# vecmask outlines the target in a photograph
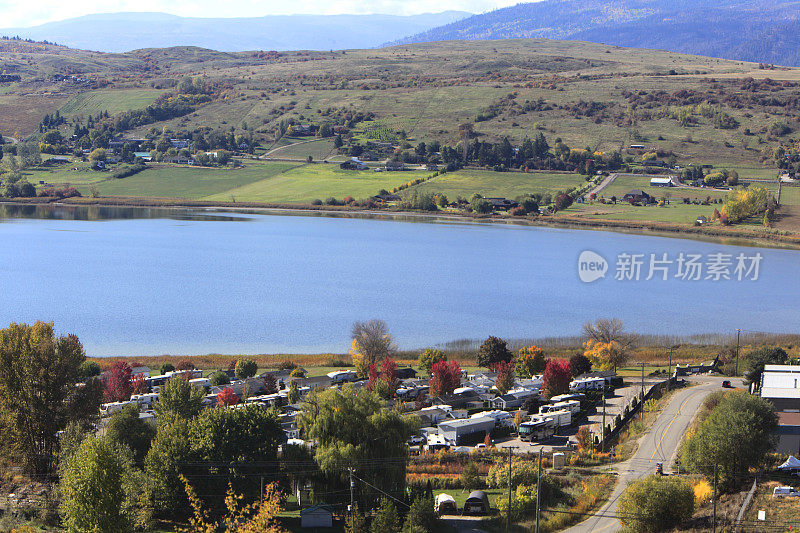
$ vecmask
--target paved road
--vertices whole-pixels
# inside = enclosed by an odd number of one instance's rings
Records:
[[[621,524],[615,516],[619,499],[627,484],[655,472],[657,462],[663,462],[665,472],[671,472],[678,446],[688,426],[707,395],[712,392],[721,388],[723,377],[702,376],[689,378],[698,385],[678,391],[667,406],[659,415],[652,428],[641,439],[637,451],[632,458],[617,465],[616,470],[619,476],[618,482],[608,501],[594,516],[575,526],[566,530],[567,533],[587,533],[598,532],[611,533],[621,529]]]
[[[593,193],[597,194],[599,197],[599,193],[612,183],[614,182],[618,175],[617,173],[612,173],[607,176],[594,188],[585,194],[586,198]]]

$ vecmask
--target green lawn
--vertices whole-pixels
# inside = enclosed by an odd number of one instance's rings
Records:
[[[431,193],[442,193],[452,200],[459,196],[469,199],[475,192],[487,197],[499,197],[514,198],[521,195],[535,193],[548,193],[552,194],[585,183],[584,177],[578,175],[562,173],[537,173],[499,172],[467,169],[440,175],[426,182],[405,191],[406,195],[414,191],[423,191]]]
[[[291,163],[279,163],[247,162],[246,167],[237,169],[223,168],[206,168],[178,166],[159,166],[123,179],[113,179],[100,183],[98,187],[100,196],[125,196],[168,197],[194,199],[202,199],[212,196],[217,200],[230,201],[233,190],[251,183],[278,175],[296,166]],[[246,198],[241,198],[236,194],[236,201],[246,201]]]
[[[22,175],[30,182],[38,186],[40,181],[44,181],[48,185],[62,186],[67,185],[73,185],[78,186],[96,183],[104,180],[108,178],[111,172],[101,172],[91,170],[89,162],[74,161],[67,164],[62,164],[51,166],[43,166],[35,168],[29,168],[21,171]]]
[[[612,205],[592,204],[576,205],[561,213],[580,214],[589,218],[597,218],[613,220],[652,221],[693,224],[699,215],[703,215],[710,219],[714,208],[721,208],[721,204],[701,205],[684,204],[674,198],[668,206],[660,207],[654,205],[646,206],[633,206],[623,203]]]
[[[120,112],[137,109],[142,109],[153,103],[164,91],[155,89],[104,89],[95,91],[79,93],[68,100],[60,109],[61,114],[67,116],[95,114],[106,110],[112,115]]]
[[[356,199],[360,199],[375,195],[382,189],[389,189],[417,178],[429,176],[430,172],[409,171],[399,172],[382,172],[342,170],[335,164],[315,164],[301,166],[285,172],[217,194],[211,194],[205,199],[224,201],[234,195],[238,201],[276,203],[308,203],[316,199],[324,200],[329,197],[341,199],[349,195]]]
[[[614,182],[601,191],[600,195],[607,199],[615,196],[619,199],[632,189],[640,189],[657,199],[666,196],[679,201],[683,198],[698,199],[702,200],[711,197],[712,199],[724,197],[727,191],[714,189],[710,188],[702,189],[670,187],[650,187],[650,177],[646,176],[621,175],[616,178]]]

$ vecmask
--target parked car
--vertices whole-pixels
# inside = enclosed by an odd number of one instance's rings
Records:
[[[730,380],[724,380],[722,383],[722,387],[725,388],[733,388]]]
[[[424,436],[418,435],[414,435],[409,438],[408,443],[408,444],[413,446],[425,444],[427,440]]]
[[[775,487],[773,491],[773,497],[796,497],[800,496],[800,492],[792,487],[788,486],[781,486],[779,487]]]

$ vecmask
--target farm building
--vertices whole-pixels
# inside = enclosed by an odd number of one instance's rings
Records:
[[[673,182],[672,182],[671,178],[665,177],[655,177],[650,179],[650,186],[659,187],[670,187],[674,186]]]

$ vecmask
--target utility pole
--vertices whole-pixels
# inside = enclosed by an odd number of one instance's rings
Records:
[[[506,525],[506,533],[510,532],[511,515],[512,493],[512,485],[511,481],[512,477],[512,449],[510,446],[508,449],[508,509]]]
[[[738,364],[739,360],[740,344],[740,337],[741,329],[737,328],[737,341],[736,356],[735,371],[735,375],[738,376]]]
[[[601,449],[601,453],[605,451],[605,438],[606,426],[605,422],[606,418],[606,389],[604,383],[603,392],[603,397],[602,402],[603,400],[602,421],[602,432]]]
[[[776,202],[776,206],[780,206],[781,199],[782,185],[782,180],[779,172],[778,179],[778,194]]]
[[[539,451],[538,468],[537,489],[536,512],[536,522],[535,533],[539,533],[540,515],[540,501],[541,487],[542,465],[542,457],[543,449],[541,446]]]
[[[643,405],[644,399],[644,372],[645,364],[646,363],[643,362],[639,363],[641,366],[641,392],[640,403],[642,403]],[[640,407],[640,419],[644,420],[643,419],[644,407],[642,404]]]
[[[715,461],[714,470],[714,476],[713,499],[713,508],[712,529],[712,533],[716,532],[717,503],[717,494],[718,472],[718,465]]]
[[[353,467],[348,468],[350,480],[350,501],[351,499],[350,508],[351,523],[350,526],[352,530],[355,527],[354,522],[355,505],[354,504],[354,491],[355,483],[353,479]]]

